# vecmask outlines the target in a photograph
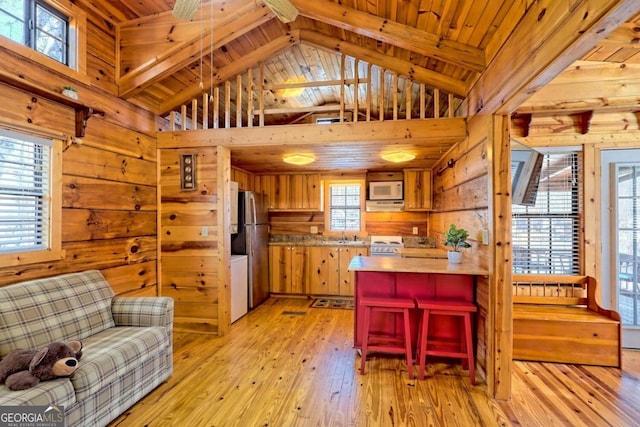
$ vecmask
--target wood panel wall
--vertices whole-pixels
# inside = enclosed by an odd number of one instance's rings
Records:
[[[161,261],[161,294],[175,299],[175,329],[214,334],[218,333],[219,273],[219,246],[217,180],[217,155],[215,147],[203,147],[199,148],[164,148],[159,150],[159,224]],[[195,167],[197,187],[195,191],[182,191],[180,187],[180,155],[189,153],[196,155]]]
[[[471,248],[464,250],[464,259],[489,269],[490,253],[488,245],[482,245],[482,229],[489,229],[489,191],[488,182],[489,161],[487,153],[487,143],[489,136],[489,122],[485,119],[476,119],[468,125],[469,137],[449,151],[434,168],[433,187],[433,203],[434,209],[429,218],[429,235],[436,239],[437,246],[444,249],[444,234],[452,223],[469,231]],[[491,298],[488,278],[480,277],[476,284],[476,303],[478,307],[478,313],[476,317],[477,333],[476,364],[481,375],[486,377],[493,366],[488,347],[493,333],[489,321],[491,306]],[[449,160],[454,160],[454,167],[446,167]]]
[[[73,85],[78,91],[81,103],[106,111],[105,117],[92,116],[80,144],[72,144],[62,155],[63,168],[62,175],[63,210],[62,215],[62,246],[66,253],[64,260],[13,267],[0,267],[0,286],[27,280],[97,268],[103,273],[117,294],[128,296],[139,295],[156,296],[157,291],[156,162],[156,144],[155,131],[163,122],[153,114],[114,96],[113,71],[115,67],[114,28],[88,10],[87,76],[71,73],[67,76],[52,71],[30,59],[15,53],[6,46],[0,47],[0,70],[18,76],[36,86],[58,92],[66,85]],[[36,132],[74,135],[74,110],[28,92],[0,84],[0,122],[6,126],[32,129]]]

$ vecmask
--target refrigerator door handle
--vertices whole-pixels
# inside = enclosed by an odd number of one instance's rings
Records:
[[[255,224],[258,222],[257,221],[256,200],[254,195],[253,194],[250,198],[251,212],[252,217],[251,220],[251,224]]]

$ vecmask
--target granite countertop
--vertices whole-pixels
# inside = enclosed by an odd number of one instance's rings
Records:
[[[351,240],[335,240],[313,239],[309,239],[299,240],[293,239],[295,240],[277,241],[270,241],[268,246],[335,246],[358,247],[366,247],[370,246],[370,242],[367,240],[359,240],[355,241]]]

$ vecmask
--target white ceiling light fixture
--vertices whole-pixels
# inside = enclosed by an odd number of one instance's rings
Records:
[[[305,165],[311,163],[315,161],[315,157],[307,155],[299,154],[288,154],[283,157],[284,162],[300,166],[301,165]]]
[[[380,156],[385,160],[395,163],[399,163],[409,161],[415,159],[415,155],[407,152],[401,151],[394,152],[384,153]]]
[[[194,19],[199,5],[201,0],[176,0],[173,10],[173,14],[177,19],[189,21]]]
[[[295,21],[298,15],[298,11],[296,7],[288,0],[262,0],[275,14],[283,23],[287,23]]]

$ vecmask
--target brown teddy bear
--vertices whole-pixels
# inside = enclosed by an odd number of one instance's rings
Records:
[[[19,349],[13,351],[0,361],[0,383],[5,383],[10,390],[24,390],[35,386],[41,381],[70,376],[78,368],[78,362],[82,354],[82,343],[76,339],[66,343],[60,342],[54,342],[39,350],[29,350]]]

